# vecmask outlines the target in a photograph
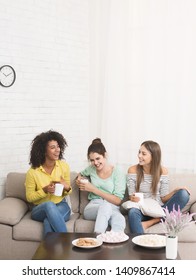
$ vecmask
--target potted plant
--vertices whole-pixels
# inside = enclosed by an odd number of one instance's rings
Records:
[[[175,209],[175,206],[173,206],[173,210],[169,212],[168,208],[163,208],[164,212],[165,212],[165,216],[162,220],[162,223],[166,233],[166,258],[169,259],[176,259],[177,255],[178,239],[178,233],[188,226],[192,223],[194,222],[192,218],[196,213],[185,213],[185,214],[180,211],[180,207],[178,205],[178,210]]]

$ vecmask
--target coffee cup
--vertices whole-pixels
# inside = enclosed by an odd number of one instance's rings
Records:
[[[88,183],[88,179],[84,178],[83,178],[79,180],[81,181],[80,182],[84,184]]]
[[[143,202],[144,198],[143,193],[139,192],[137,192],[136,191],[135,196],[140,198],[140,200],[138,201],[141,205]]]
[[[57,196],[62,196],[64,185],[59,183],[56,183],[55,186],[55,190],[54,195]]]

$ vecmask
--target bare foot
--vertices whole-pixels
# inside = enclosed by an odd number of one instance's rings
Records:
[[[153,219],[146,221],[142,222],[142,226],[144,230],[155,224],[160,222],[161,219],[159,218],[153,218]]]

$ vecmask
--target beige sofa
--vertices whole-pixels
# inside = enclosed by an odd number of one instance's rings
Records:
[[[7,176],[5,191],[5,198],[0,201],[0,259],[31,259],[43,237],[43,223],[31,220],[31,205],[28,204],[25,197],[25,189],[24,185],[25,177],[24,173],[11,172]],[[75,183],[75,179],[77,174],[76,172],[71,172],[71,182],[73,190],[72,194],[70,195],[72,214],[70,219],[66,224],[69,232],[93,232],[94,226],[94,222],[92,221],[84,220],[82,215],[84,208],[88,201],[86,192],[79,192],[78,188]],[[196,225],[194,224],[186,228],[180,233],[179,238],[180,244],[179,248],[183,254],[183,258],[188,259],[191,255],[191,258],[196,259]],[[170,175],[171,184],[170,185],[171,189],[180,185],[186,185],[190,187],[191,191],[191,195],[190,200],[185,209],[191,212],[196,212],[196,175],[180,174]],[[146,231],[148,233],[162,233],[163,231],[161,224],[158,224],[153,226]],[[126,232],[129,231],[128,226],[127,225]]]

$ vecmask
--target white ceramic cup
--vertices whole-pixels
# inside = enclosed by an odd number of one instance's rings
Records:
[[[84,184],[88,183],[88,179],[84,178],[83,178],[79,181]]]
[[[140,198],[139,202],[140,204],[143,203],[144,198],[143,193],[139,192],[137,192],[136,191],[135,196]]]
[[[55,190],[54,195],[57,196],[62,196],[64,186],[62,185],[64,184],[56,183],[55,186]]]

